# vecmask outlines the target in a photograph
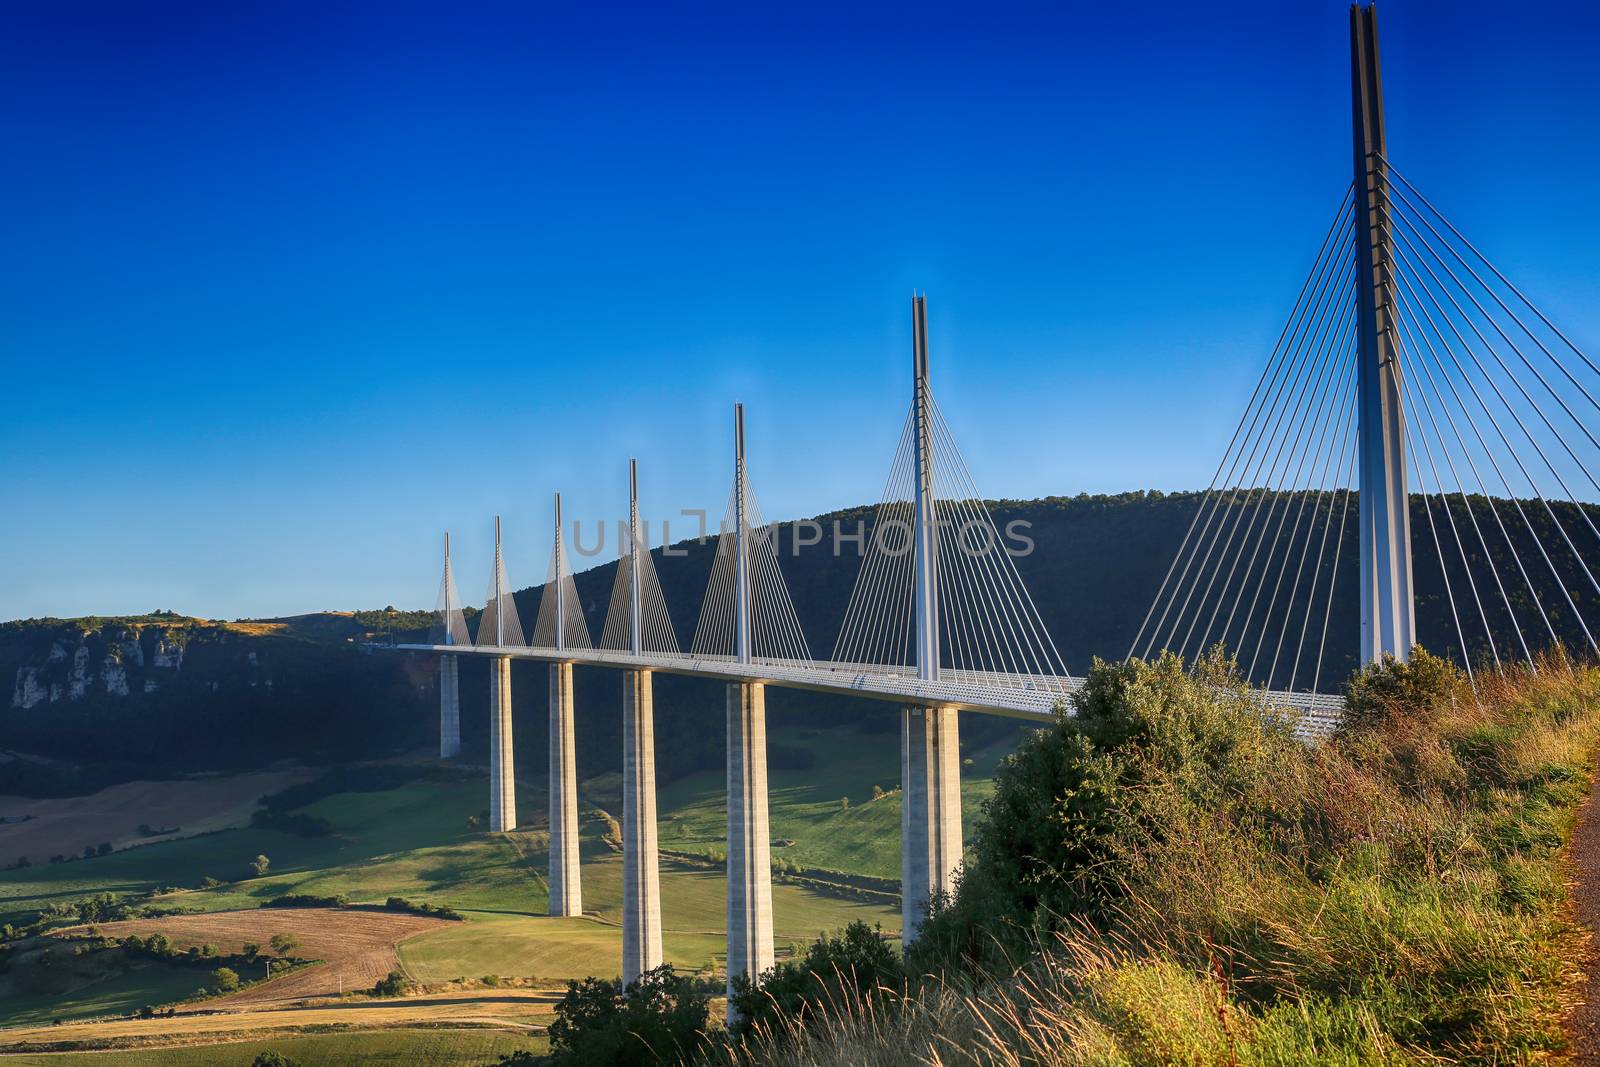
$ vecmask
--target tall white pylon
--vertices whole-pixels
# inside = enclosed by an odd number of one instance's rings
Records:
[[[573,664],[569,661],[556,661],[549,664],[549,911],[552,916],[579,916],[582,912],[574,731]],[[545,597],[553,596],[555,645],[558,651],[566,651],[566,588],[567,577],[562,528],[561,496],[556,492],[554,504],[555,523],[554,578],[547,584]]]
[[[648,669],[625,670],[623,680],[623,944],[621,971],[625,986],[663,962],[657,835],[653,719],[653,675]],[[638,657],[643,649],[641,578],[645,548],[637,500],[637,462],[629,459],[629,651]]]
[[[501,655],[490,658],[490,830],[497,832],[511,831],[516,825],[515,782],[510,657]],[[491,601],[494,607],[492,637],[496,647],[505,647],[511,632],[507,616],[514,618],[503,562],[500,516],[496,516],[494,573]],[[480,629],[479,644],[483,643],[484,635]],[[517,632],[517,643],[522,643]]]
[[[727,981],[730,995],[739,975],[755,979],[774,965],[764,685],[758,682],[737,682],[727,685]],[[748,538],[748,495],[743,406],[736,403],[734,415],[735,521],[735,650],[738,663],[751,662]]]
[[[440,758],[447,759],[459,756],[461,748],[458,656],[446,654],[439,657],[440,729]],[[450,536],[447,531],[444,536],[444,568],[440,597],[440,608],[443,625],[442,644],[449,645],[463,643],[464,632],[457,634],[457,627],[464,628],[460,622],[460,609],[456,599],[450,559]]]
[[[1394,330],[1393,251],[1387,207],[1388,184],[1386,146],[1375,8],[1358,4],[1351,7],[1353,114],[1357,208],[1355,232],[1358,345],[1359,523],[1361,636],[1361,661],[1368,664],[1387,654],[1405,660],[1414,644],[1415,620],[1406,461],[1406,431]]]
[[[907,705],[902,714],[902,942],[912,943],[935,895],[953,892],[962,852],[958,713],[956,707]],[[915,658],[918,679],[931,681],[939,678],[939,642],[937,592],[939,568],[937,510],[933,490],[933,447],[925,296],[913,297],[913,434],[915,493],[913,518]]]

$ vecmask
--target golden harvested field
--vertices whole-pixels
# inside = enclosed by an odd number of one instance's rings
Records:
[[[343,1028],[360,1029],[422,1025],[486,1026],[522,1030],[543,1029],[562,993],[554,990],[504,989],[456,991],[384,1000],[352,999],[291,1008],[216,1011],[219,1001],[207,1002],[208,1013],[183,1013],[171,1018],[129,1019],[0,1030],[0,1048],[10,1054],[30,1048],[70,1047],[143,1048],[241,1041],[258,1035]]]
[[[312,773],[299,769],[161,782],[137,781],[115,785],[88,796],[45,799],[0,795],[0,818],[30,817],[24,821],[0,823],[0,866],[7,866],[23,855],[40,865],[56,854],[77,855],[85,847],[108,842],[116,849],[247,824],[259,798],[311,778]],[[148,838],[137,829],[142,823],[156,829],[177,828],[178,833]]]
[[[312,908],[241,910],[105,923],[97,928],[108,937],[162,933],[181,949],[211,942],[224,954],[238,953],[247,942],[266,946],[273,934],[288,933],[300,942],[293,955],[326,961],[207,1003],[206,1008],[229,1010],[368,989],[393,970],[404,970],[395,948],[399,942],[419,934],[458,925],[455,921],[375,910]]]

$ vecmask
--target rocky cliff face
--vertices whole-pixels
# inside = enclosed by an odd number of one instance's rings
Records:
[[[85,784],[174,771],[220,770],[261,766],[284,757],[312,761],[372,758],[428,742],[435,728],[431,665],[418,657],[366,654],[364,626],[346,617],[233,625],[164,615],[129,620],[39,620],[0,624],[0,684],[12,683],[9,703],[0,688],[0,792],[52,790]],[[32,780],[18,780],[24,768],[5,759],[6,750],[60,762],[66,769],[58,784],[35,765]]]
[[[113,697],[128,697],[131,693],[154,694],[181,672],[186,638],[183,633],[161,626],[111,626],[96,630],[63,632],[52,641],[43,656],[16,649],[23,661],[16,666],[11,709],[30,710],[40,705],[81,701],[97,694]]]

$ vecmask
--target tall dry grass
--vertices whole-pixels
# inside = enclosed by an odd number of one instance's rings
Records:
[[[1226,798],[1195,793],[1184,784],[1185,766],[1142,775],[1126,804],[1159,818],[1120,838],[1110,858],[1118,887],[1102,913],[1036,921],[1028,952],[967,953],[968,964],[868,994],[854,992],[798,1025],[767,1032],[719,1059],[800,1067],[843,1065],[1058,1065],[1492,1063],[1544,1062],[1564,1055],[1561,1018],[1574,1001],[1586,939],[1572,921],[1564,847],[1590,783],[1600,727],[1600,671],[1555,654],[1528,668],[1478,676],[1472,686],[1430,658],[1377,672],[1352,686],[1349,725],[1333,741],[1310,748],[1274,743]],[[1225,703],[1241,695],[1220,690],[1211,698]],[[1192,737],[1169,750],[1192,752]]]

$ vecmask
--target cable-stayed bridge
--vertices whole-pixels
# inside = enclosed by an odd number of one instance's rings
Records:
[[[1338,604],[1359,602],[1359,660],[1407,659],[1418,640],[1477,674],[1539,659],[1551,648],[1599,654],[1600,490],[1600,370],[1388,160],[1374,9],[1351,9],[1354,180],[1346,191],[1278,341],[1174,558],[1150,563],[1165,572],[1128,655],[1175,652],[1191,659],[1220,643],[1268,704],[1294,712],[1308,740],[1337,726],[1341,702],[1329,689],[1330,635]],[[834,647],[811,648],[781,571],[776,528],[763,518],[746,462],[743,406],[735,406],[729,500],[691,641],[683,648],[651,557],[638,507],[638,465],[630,460],[626,541],[598,640],[591,634],[577,595],[556,494],[551,555],[532,633],[522,630],[498,536],[487,602],[470,633],[446,546],[433,641],[399,647],[440,656],[441,755],[459,754],[459,656],[484,656],[490,665],[491,829],[515,827],[510,671],[513,658],[550,663],[551,914],[581,914],[571,683],[576,665],[623,671],[624,771],[624,977],[630,980],[662,959],[655,819],[652,676],[660,671],[727,681],[729,976],[759,973],[773,963],[763,693],[769,684],[887,700],[902,706],[902,936],[912,939],[933,895],[950,890],[961,858],[959,711],[1044,719],[1077,686],[972,478],[931,389],[925,298],[913,298],[911,401]]]

